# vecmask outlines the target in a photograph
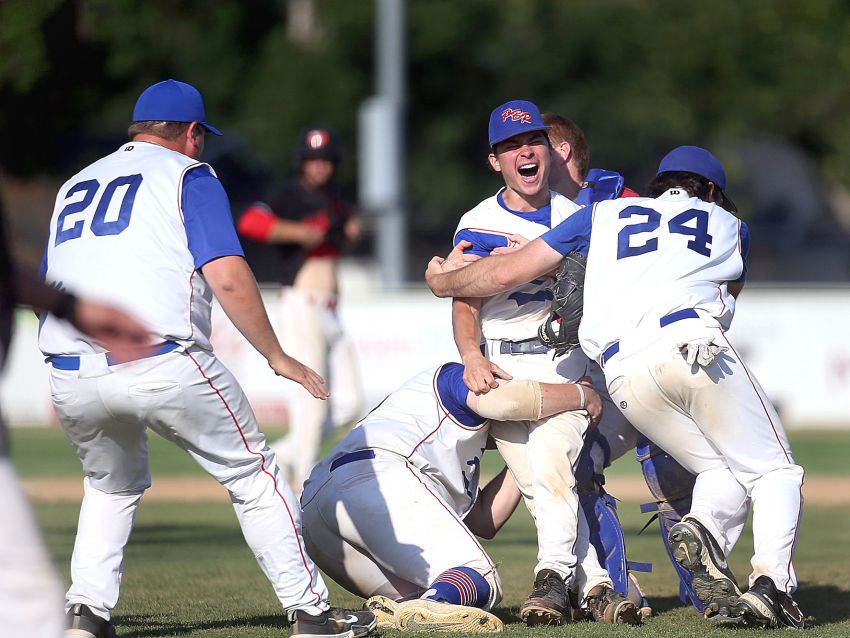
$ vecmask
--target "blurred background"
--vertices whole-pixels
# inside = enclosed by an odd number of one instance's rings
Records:
[[[850,349],[842,339],[850,317],[850,6],[845,0],[727,0],[683,5],[671,0],[359,0],[183,0],[14,0],[0,3],[0,181],[16,257],[37,268],[57,188],[67,177],[123,143],[135,99],[146,86],[170,76],[196,85],[204,96],[209,120],[226,134],[207,141],[206,158],[218,172],[231,198],[234,216],[291,173],[298,131],[317,122],[337,130],[345,148],[338,175],[343,189],[358,208],[364,235],[341,261],[342,315],[357,348],[369,399],[379,398],[410,373],[454,355],[447,305],[426,293],[421,275],[431,255],[447,253],[459,215],[497,190],[502,181],[486,167],[486,122],[492,107],[517,97],[569,116],[583,128],[591,148],[591,165],[621,171],[630,187],[641,192],[665,151],[683,143],[709,147],[727,166],[730,193],[752,230],[749,287],[740,304],[735,328],[751,352],[750,364],[792,422],[844,427],[850,406]],[[33,354],[31,319],[23,319],[4,390],[14,423],[49,419],[42,390],[33,383],[10,391],[8,377],[43,378],[42,363]],[[234,344],[224,326],[217,328],[222,357],[249,376],[258,362]],[[274,281],[274,272],[260,258],[251,261],[259,280]],[[270,407],[270,420],[284,417]]]

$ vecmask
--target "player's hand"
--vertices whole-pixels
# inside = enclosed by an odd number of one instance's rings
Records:
[[[523,247],[531,241],[524,236],[517,234],[512,234],[507,237],[510,245],[503,247],[498,247],[492,250],[490,254],[492,255],[507,254],[515,252]]]
[[[465,357],[463,361],[464,365],[464,382],[468,389],[476,395],[485,394],[491,389],[498,387],[498,379],[511,380],[512,376],[507,373],[494,363],[488,360],[483,355],[473,356]]]
[[[313,370],[288,355],[284,354],[283,357],[277,360],[270,360],[269,364],[276,374],[300,384],[313,396],[318,399],[325,400],[329,397],[329,392],[322,377]]]
[[[585,408],[590,418],[590,422],[589,429],[591,430],[597,427],[603,412],[603,403],[598,393],[593,389],[590,377],[584,376],[578,382],[584,389],[586,403]]]
[[[129,361],[145,356],[150,348],[149,344],[151,335],[148,329],[132,316],[111,306],[86,299],[77,298],[70,319],[74,326],[84,333],[95,339],[119,361]]]
[[[462,268],[477,260],[481,259],[481,256],[470,253],[465,253],[466,250],[472,246],[471,242],[462,239],[453,249],[441,263],[442,272],[448,272]]]

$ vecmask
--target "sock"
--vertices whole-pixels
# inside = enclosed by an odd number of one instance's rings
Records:
[[[439,575],[421,598],[461,605],[484,608],[490,599],[491,589],[490,585],[482,575],[472,568],[462,566],[447,570]]]

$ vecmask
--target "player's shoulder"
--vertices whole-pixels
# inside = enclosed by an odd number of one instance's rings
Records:
[[[574,201],[555,191],[550,191],[550,204],[553,215],[554,214],[560,213],[569,215],[583,207]]]
[[[498,193],[483,200],[462,215],[459,221],[456,231],[468,228],[476,228],[486,226],[487,222],[491,221],[494,215],[501,215],[503,210],[498,201]]]

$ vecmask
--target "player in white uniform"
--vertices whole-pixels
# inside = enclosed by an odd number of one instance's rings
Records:
[[[302,498],[305,540],[310,554],[327,574],[355,594],[371,598],[369,606],[382,612],[400,630],[429,629],[448,631],[499,631],[503,623],[487,612],[501,599],[501,583],[493,562],[473,534],[491,538],[515,508],[520,498],[515,486],[503,472],[479,492],[479,469],[492,419],[536,419],[585,405],[595,421],[600,415],[598,395],[591,389],[563,383],[547,384],[534,381],[502,381],[497,388],[479,396],[471,393],[463,383],[464,366],[451,362],[416,374],[367,415],[309,476]],[[633,603],[627,600],[607,601],[600,598],[596,603],[600,618],[607,612],[610,621],[638,617]],[[589,588],[612,584],[586,544],[577,551],[592,562],[582,562]],[[422,595],[417,599],[395,606],[395,602]]]
[[[538,560],[533,591],[521,609],[521,617],[529,624],[558,624],[569,620],[567,590],[574,582],[576,534],[579,526],[578,505],[573,469],[584,442],[586,416],[575,410],[538,421],[505,421],[492,425],[491,432],[534,517],[538,536]],[[535,238],[570,216],[580,207],[548,188],[551,157],[547,129],[535,104],[517,99],[493,109],[489,122],[490,166],[504,178],[505,187],[465,214],[460,220],[454,238],[455,245],[465,242],[467,255],[487,256],[511,245],[511,237]],[[454,298],[453,305],[453,325],[455,340],[465,366],[464,380],[471,391],[485,393],[496,384],[495,377],[519,377],[551,383],[575,382],[586,374],[590,362],[580,349],[556,356],[536,337],[539,324],[548,316],[551,298],[549,277],[543,276],[485,299]]]
[[[678,562],[692,573],[696,593],[705,605],[754,625],[803,627],[806,621],[791,597],[797,583],[791,564],[801,510],[802,468],[794,463],[788,440],[776,412],[724,333],[734,313],[735,296],[743,287],[748,234],[725,193],[726,174],[714,155],[699,147],[679,147],[664,157],[649,191],[653,198],[607,201],[586,208],[516,253],[484,260],[453,273],[440,257],[432,260],[425,275],[436,295],[490,295],[547,272],[572,250],[587,256],[584,314],[579,333],[582,349],[603,367],[609,392],[631,423],[697,476],[690,513],[670,530],[669,544]],[[723,530],[730,519],[736,517],[748,498],[752,501],[755,545],[748,591],[742,596],[725,561]]]
[[[264,356],[275,373],[298,382],[319,399],[328,396],[322,378],[283,352],[269,323],[254,277],[245,263],[234,228],[226,194],[210,166],[200,162],[206,132],[221,134],[206,121],[201,95],[189,84],[168,80],[147,88],[137,100],[129,133],[131,141],[72,177],[58,193],[42,270],[47,284],[74,289],[94,298],[105,298],[141,317],[155,337],[151,348],[133,361],[122,363],[92,340],[49,314],[41,319],[39,344],[50,366],[52,399],[62,427],[77,451],[86,476],[66,606],[73,638],[101,638],[115,634],[109,618],[118,600],[124,553],[141,497],[150,484],[146,438],[147,427],[181,447],[228,490],[244,536],[293,624],[292,635],[361,636],[374,628],[374,615],[329,608],[327,587],[302,546],[299,505],[281,473],[237,381],[212,353],[209,338],[213,294],[242,334]]]

